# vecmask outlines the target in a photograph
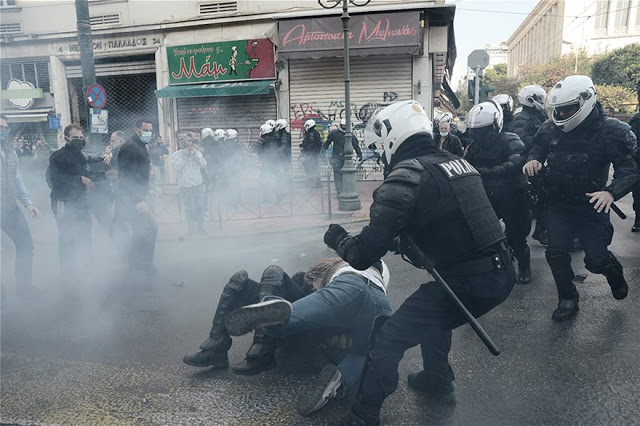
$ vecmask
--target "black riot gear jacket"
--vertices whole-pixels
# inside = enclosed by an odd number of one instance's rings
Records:
[[[315,155],[319,154],[322,148],[322,142],[321,137],[319,133],[314,127],[305,132],[304,138],[300,146],[303,154]]]
[[[611,193],[616,201],[631,191],[638,181],[638,169],[633,155],[637,148],[636,138],[629,125],[612,118],[608,118],[598,103],[589,116],[575,129],[567,133],[562,132],[550,119],[546,121],[536,135],[533,147],[527,160],[536,160],[542,163],[547,162],[545,177],[549,200],[558,199],[566,199],[588,203],[586,193],[604,189]],[[614,168],[614,178],[606,188],[611,163]]]
[[[429,135],[416,135],[406,140],[394,155],[389,173],[382,184],[373,194],[374,201],[370,210],[370,222],[358,236],[344,238],[337,247],[338,254],[355,268],[363,270],[370,266],[387,252],[396,236],[405,233],[413,239],[423,252],[431,255],[437,267],[448,267],[464,261],[485,257],[495,252],[495,244],[504,239],[503,231],[482,186],[480,175],[467,161],[447,152],[439,152]],[[402,152],[410,154],[403,157]]]
[[[540,127],[548,118],[544,113],[539,111],[535,107],[523,106],[522,111],[517,114],[513,120],[512,127],[512,132],[517,134],[524,144],[527,152],[532,148],[535,135]]]
[[[528,189],[528,179],[522,172],[522,168],[525,162],[524,154],[525,146],[515,133],[502,132],[492,138],[476,140],[471,144],[465,158],[477,169],[481,176],[489,198],[505,198]]]
[[[323,146],[323,150],[328,150],[329,145],[333,144],[332,158],[344,158],[345,133],[343,130],[337,129],[330,132]],[[352,133],[351,137],[353,149],[356,154],[358,158],[362,158],[362,153],[357,138]]]

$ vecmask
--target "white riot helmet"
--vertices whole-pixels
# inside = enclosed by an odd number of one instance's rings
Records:
[[[518,100],[520,104],[524,106],[535,107],[538,111],[543,112],[545,108],[546,92],[541,86],[537,85],[528,85],[519,91],[518,96]]]
[[[273,132],[273,128],[270,124],[266,123],[260,127],[260,136],[263,136]]]
[[[276,121],[269,119],[270,120],[266,120],[265,123],[266,124],[270,125],[274,130],[276,126]]]
[[[226,140],[237,139],[238,137],[238,132],[234,129],[228,129],[225,133],[225,138]]]
[[[391,159],[401,144],[407,139],[412,136],[420,134],[428,135],[433,137],[433,130],[432,123],[421,105],[416,100],[410,100],[394,103],[384,108],[378,109],[368,121],[366,133],[371,142],[375,144],[379,152],[383,151],[388,164],[391,164]]]
[[[210,128],[203,128],[201,132],[201,139],[203,139],[208,136],[214,136],[214,133],[212,129]]]
[[[305,132],[310,130],[310,129],[314,128],[316,124],[315,120],[312,119],[308,119],[304,124],[304,128]]]
[[[214,139],[217,140],[221,140],[225,138],[225,131],[222,129],[216,129],[214,133],[213,134]]]
[[[286,129],[286,128],[288,124],[286,120],[284,119],[279,119],[275,121],[275,125],[274,127],[276,131],[284,129]]]
[[[509,113],[513,111],[513,106],[514,104],[513,99],[510,95],[506,94],[499,94],[491,98],[497,103],[501,106],[503,110],[503,115],[505,111],[506,112],[510,112]]]
[[[502,131],[503,127],[503,110],[497,102],[493,100],[489,100],[476,105],[468,112],[466,120],[467,128],[470,129],[477,129],[489,126],[493,126],[493,129],[498,133]]]
[[[453,117],[451,113],[445,112],[438,116],[437,120],[436,118],[436,123],[439,124],[442,122],[446,122],[451,123],[453,119]]]
[[[556,84],[549,93],[547,100],[548,106],[553,108],[552,118],[554,123],[564,132],[569,132],[574,129],[585,120],[594,108],[597,102],[596,91],[592,80],[586,76],[575,75],[567,77]]]

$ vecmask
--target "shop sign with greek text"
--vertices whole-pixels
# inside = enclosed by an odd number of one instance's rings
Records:
[[[352,16],[349,25],[349,47],[355,52],[350,54],[361,55],[393,53],[398,54],[402,53],[417,54],[421,45],[422,31],[419,11],[378,14],[365,14]],[[278,54],[286,58],[322,57],[329,56],[342,56],[344,37],[341,18],[337,15],[329,17],[287,20],[279,21],[279,37]]]
[[[256,39],[252,40],[242,40],[167,47],[167,53],[170,85],[249,80],[274,79],[276,75],[275,68],[275,56],[273,43],[267,39]]]

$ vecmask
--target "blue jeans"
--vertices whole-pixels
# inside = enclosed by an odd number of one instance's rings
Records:
[[[349,390],[359,379],[369,348],[369,338],[374,318],[379,315],[391,315],[392,311],[387,297],[382,290],[371,287],[366,279],[358,275],[352,274],[344,274],[337,277],[326,286],[315,292],[294,302],[291,317],[285,325],[266,327],[266,333],[274,337],[283,338],[290,336],[318,332],[325,334],[329,331],[337,333],[350,332],[352,339],[352,344],[348,354],[338,366],[343,382],[342,395],[346,394]]]

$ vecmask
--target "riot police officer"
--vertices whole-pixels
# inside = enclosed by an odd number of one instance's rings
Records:
[[[374,192],[369,224],[356,236],[350,236],[340,225],[331,224],[323,240],[356,269],[364,270],[385,254],[396,236],[400,235],[400,247],[406,247],[404,242],[411,238],[422,252],[430,256],[438,270],[470,311],[477,316],[485,314],[507,298],[513,287],[515,275],[502,229],[483,188],[479,172],[465,160],[445,151],[439,151],[432,138],[432,124],[420,104],[412,100],[392,104],[376,112],[369,121],[369,132],[379,150],[383,149],[389,172],[381,186]],[[465,323],[465,318],[439,285],[429,283],[423,285],[406,300],[390,318],[374,331],[374,347],[354,406],[343,424],[378,424],[382,403],[397,387],[398,379],[397,366],[408,348],[421,344],[424,371],[409,375],[408,381],[411,387],[434,398],[452,399],[454,374],[448,362],[452,330]]]
[[[346,121],[343,117],[340,121],[340,128],[330,132],[322,148],[323,152],[327,150],[330,145],[333,144],[333,149],[331,159],[329,161],[334,173],[334,182],[336,191],[339,195],[342,191],[342,168],[345,162],[344,147],[345,141]],[[359,160],[362,160],[362,153],[357,139],[353,134],[351,138],[353,148],[356,153]]]
[[[299,146],[301,149],[302,162],[306,172],[307,173],[308,183],[311,188],[317,188],[321,186],[320,179],[320,174],[318,162],[318,158],[322,147],[322,142],[320,134],[316,129],[316,122],[312,119],[307,119],[304,124],[304,137],[302,142]]]
[[[632,153],[636,146],[636,139],[628,125],[606,115],[597,99],[596,90],[590,77],[575,75],[562,80],[549,92],[548,103],[553,109],[552,118],[544,123],[536,135],[533,146],[523,171],[530,176],[538,174],[546,161],[545,183],[548,193],[547,225],[549,240],[546,256],[557,286],[559,300],[558,305],[552,316],[553,321],[565,321],[577,314],[579,295],[573,281],[574,276],[569,253],[571,246],[572,232],[577,230],[585,251],[585,267],[593,273],[603,274],[609,283],[614,299],[621,300],[627,296],[628,286],[623,273],[623,267],[608,249],[613,237],[613,229],[609,216],[609,208],[613,202],[627,194],[638,183],[638,169]],[[615,172],[613,181],[605,187],[611,163]]]
[[[513,132],[513,125],[514,115],[513,110],[514,104],[513,99],[510,95],[506,94],[499,94],[491,98],[502,108],[503,114],[503,128],[505,132]]]
[[[632,232],[640,232],[640,182],[633,190],[633,208],[635,215],[635,219],[634,224],[632,227]],[[640,111],[633,116],[629,122],[631,128],[637,139],[640,138]],[[638,81],[637,89],[638,103],[640,107],[640,81]],[[640,166],[640,150],[636,150],[635,158]]]
[[[522,107],[522,111],[515,115],[513,122],[513,132],[517,134],[525,145],[527,155],[533,145],[534,137],[540,127],[548,118],[544,106],[546,98],[546,92],[540,85],[529,85],[522,88],[518,94],[518,100]],[[544,223],[544,203],[545,197],[542,179],[537,177],[530,178],[531,186],[531,192],[535,201],[533,208],[533,215],[535,219],[535,228],[531,237],[544,245],[548,244],[547,232]]]
[[[530,250],[526,240],[531,228],[531,219],[529,206],[527,177],[520,172],[525,162],[524,154],[525,146],[516,134],[504,131],[502,117],[502,108],[494,101],[487,101],[474,106],[467,115],[467,125],[473,141],[465,157],[480,173],[486,192],[497,215],[505,222],[507,239],[518,262],[518,275],[517,279],[520,284],[527,284],[531,281]]]

